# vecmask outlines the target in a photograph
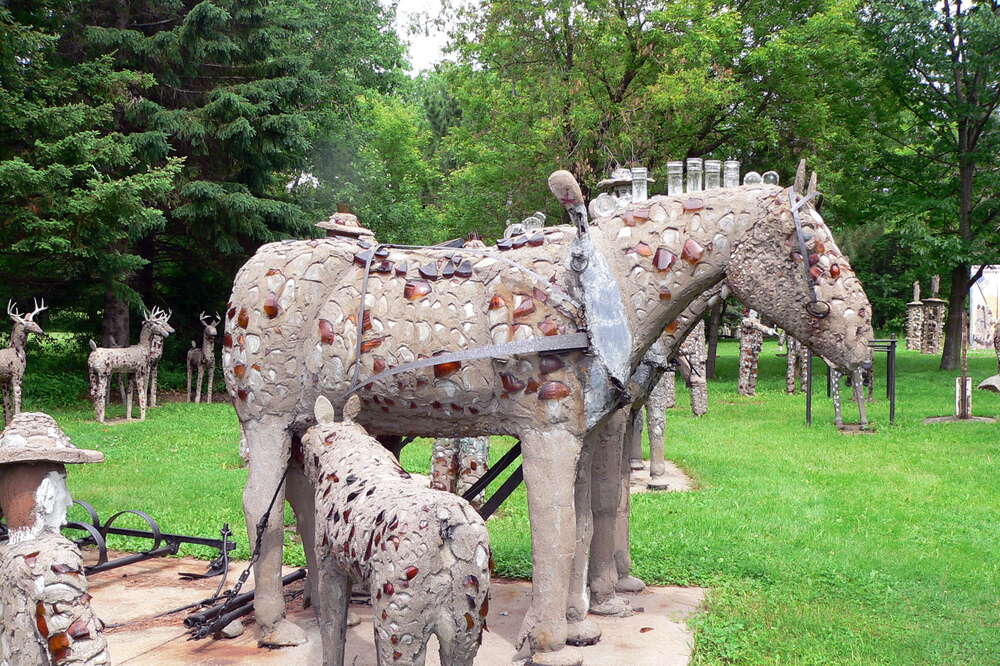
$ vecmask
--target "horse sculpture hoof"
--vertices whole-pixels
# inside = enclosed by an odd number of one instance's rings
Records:
[[[585,617],[583,620],[568,623],[566,644],[570,646],[588,646],[596,644],[601,639],[601,630],[595,621]]]
[[[622,597],[614,596],[605,601],[597,604],[592,604],[589,610],[591,614],[602,616],[627,617],[635,614],[628,600]]]
[[[527,662],[527,666],[583,666],[583,659],[580,651],[572,647],[566,647],[559,650],[548,652],[539,652],[532,655]]]
[[[633,576],[623,576],[616,581],[615,591],[619,593],[638,593],[643,591],[646,586],[643,581]]]
[[[259,646],[273,648],[280,647],[289,647],[303,644],[308,641],[304,630],[297,625],[286,619],[282,619],[272,628],[263,632],[259,640]]]

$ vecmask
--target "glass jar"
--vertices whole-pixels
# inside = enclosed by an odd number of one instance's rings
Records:
[[[684,193],[684,165],[682,161],[671,161],[667,163],[667,171],[668,177],[667,181],[668,191],[668,195],[679,195]]]
[[[727,188],[738,187],[740,183],[740,162],[736,160],[726,160],[724,166],[724,170],[723,187]]]
[[[703,190],[703,163],[701,158],[689,158],[687,161],[687,192],[698,192]]]
[[[747,173],[744,177],[743,182],[744,185],[754,185],[762,183],[762,176],[758,172],[752,171]]]
[[[764,184],[774,185],[778,185],[780,178],[777,172],[772,170],[765,172],[762,176],[762,180]]]
[[[706,190],[716,189],[721,187],[721,176],[722,162],[719,160],[704,160],[704,186]]]

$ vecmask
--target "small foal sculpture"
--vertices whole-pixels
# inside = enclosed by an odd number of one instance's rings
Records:
[[[34,318],[47,308],[43,301],[34,301],[34,311],[22,316],[12,301],[8,303],[7,312],[13,322],[10,346],[0,350],[0,391],[2,391],[5,423],[9,423],[14,416],[21,411],[22,382],[26,367],[26,356],[25,347],[29,333],[43,336],[43,331]]]

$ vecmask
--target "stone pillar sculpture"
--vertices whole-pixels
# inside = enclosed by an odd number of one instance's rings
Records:
[[[708,410],[707,380],[706,375],[707,350],[705,336],[705,323],[702,319],[692,330],[680,347],[680,353],[686,357],[691,367],[689,382],[692,413],[696,416],[704,415]]]
[[[945,310],[947,302],[939,297],[939,275],[933,275],[931,281],[931,296],[923,300],[923,315],[921,345],[920,352],[926,354],[936,354],[940,352],[944,326]]]
[[[431,473],[430,487],[436,490],[462,495],[478,481],[488,469],[489,437],[460,437],[458,438],[440,438],[435,441],[432,448]],[[480,508],[484,495],[480,493],[470,502],[476,509]]]
[[[750,396],[755,395],[758,372],[758,361],[762,346],[764,334],[773,335],[774,330],[763,325],[758,318],[756,311],[751,309],[742,320],[740,331],[739,377],[738,389],[739,395]]]
[[[9,539],[0,549],[0,664],[15,666],[76,664],[97,665],[111,663],[106,641],[102,634],[103,625],[90,607],[81,554],[77,546],[58,532],[73,501],[66,486],[66,464],[102,462],[103,453],[76,448],[48,414],[24,412],[14,416],[0,436],[0,510],[8,523]]]
[[[666,372],[651,391],[646,403],[646,413],[650,452],[650,480],[646,487],[651,490],[665,490],[669,487],[664,477],[665,473],[665,467],[664,434],[668,404],[673,402],[675,372]]]
[[[921,351],[921,346],[923,323],[924,305],[920,298],[920,286],[919,281],[914,281],[913,286],[913,300],[907,304],[906,339],[906,349],[909,351]]]
[[[10,346],[0,350],[0,392],[2,392],[5,423],[9,423],[14,416],[21,410],[22,381],[26,367],[26,356],[25,349],[28,333],[42,335],[43,331],[33,318],[46,309],[43,298],[41,304],[34,302],[34,311],[22,316],[11,300],[6,311],[14,323],[11,333]]]
[[[808,353],[805,347],[796,339],[791,336],[787,336],[788,351],[786,361],[786,392],[790,394],[794,394],[800,389],[804,391],[806,386],[808,371],[807,365],[808,361]],[[795,385],[798,380],[798,389]]]

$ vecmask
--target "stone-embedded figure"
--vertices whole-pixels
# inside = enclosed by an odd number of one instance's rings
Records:
[[[88,368],[90,384],[90,393],[95,409],[95,419],[104,424],[110,380],[113,373],[128,374],[127,393],[122,397],[126,407],[126,419],[131,419],[133,391],[138,394],[140,420],[144,420],[147,406],[147,381],[149,376],[153,342],[155,337],[164,338],[175,331],[168,323],[170,313],[154,308],[152,312],[146,314],[142,327],[138,344],[121,348],[99,348],[91,341],[92,351],[88,358]]]
[[[939,297],[939,290],[940,278],[937,274],[931,278],[931,296],[922,300],[923,306],[921,341],[920,352],[926,354],[936,354],[940,352],[944,330],[944,323],[946,312],[947,302]]]
[[[556,172],[549,186],[571,213],[575,226],[557,226],[499,241],[493,248],[398,248],[341,236],[266,245],[240,269],[227,313],[222,365],[250,456],[244,503],[249,526],[261,521],[276,490],[278,506],[285,497],[280,485],[292,440],[311,424],[313,402],[324,394],[338,410],[351,392],[363,399],[358,422],[385,444],[398,448],[403,437],[508,435],[520,438],[532,529],[533,595],[515,648],[538,661],[579,662],[580,651],[564,646],[596,642],[600,631],[587,612],[615,607],[615,533],[626,460],[622,437],[629,412],[620,408],[622,392],[658,337],[692,300],[726,277],[736,298],[761,312],[848,372],[869,357],[870,307],[859,282],[807,197],[804,174],[794,190],[764,184],[700,192],[699,196],[654,197],[589,226],[581,193],[569,173]],[[271,512],[255,569],[255,611],[264,644],[289,645],[305,640],[300,628],[284,618],[280,581],[282,511]],[[793,204],[818,261],[809,275],[787,246],[796,240]],[[483,356],[444,357],[440,355],[479,349]],[[829,317],[815,319],[816,306],[829,305]],[[564,343],[565,347],[549,352],[543,345]],[[588,344],[588,354],[571,345]]]
[[[707,352],[704,321],[702,318],[695,326],[681,345],[679,353],[686,360],[690,367],[688,382],[691,400],[692,413],[696,416],[705,415],[708,410],[708,400],[706,370]]]
[[[920,285],[919,281],[914,281],[913,286],[913,300],[907,304],[907,310],[906,333],[905,343],[907,351],[920,351],[922,338],[923,325],[924,305],[920,298]]]
[[[854,397],[859,409],[859,424],[862,430],[868,426],[867,414],[865,403],[871,401],[874,382],[873,377],[873,367],[870,361],[856,369],[853,374],[845,377],[847,386],[851,387]],[[843,376],[836,368],[831,367],[831,396],[835,413],[835,427],[843,428],[842,406],[840,390],[840,381]],[[867,387],[868,394],[867,398],[862,394]]]
[[[432,447],[431,474],[431,488],[462,495],[478,481],[488,469],[489,437],[459,437],[457,438],[437,438]],[[474,508],[479,509],[483,500],[482,492],[470,502]]]
[[[15,416],[0,435],[0,510],[9,528],[9,541],[0,545],[0,662],[6,666],[39,666],[71,664],[101,665],[111,663],[102,623],[92,610],[80,551],[74,543],[61,535],[60,530],[72,501],[66,485],[66,464],[101,462],[104,458],[101,452],[76,449],[54,420],[46,414],[25,412]]]
[[[217,335],[217,327],[223,319],[217,314],[210,321],[203,311],[198,318],[203,326],[203,336],[201,348],[196,346],[193,340],[191,344],[192,348],[187,353],[186,363],[187,369],[187,401],[192,402],[191,387],[192,374],[196,371],[196,376],[194,403],[200,402],[203,377],[207,377],[206,384],[206,403],[212,403],[215,362],[215,342]]]
[[[379,664],[424,665],[427,642],[432,633],[438,637],[441,665],[472,666],[487,619],[491,567],[488,534],[482,518],[465,500],[455,495],[426,488],[403,470],[390,452],[352,420],[359,406],[357,397],[346,405],[344,422],[336,423],[333,406],[321,396],[315,406],[317,424],[305,432],[301,441],[301,462],[304,475],[291,473],[288,480],[301,536],[308,553],[313,599],[318,601],[325,665],[343,666],[349,600],[352,582],[367,591],[373,610],[375,641]],[[292,487],[303,482],[311,486],[311,496]]]
[[[758,364],[763,342],[763,335],[774,335],[774,329],[764,326],[759,319],[755,310],[749,308],[741,322],[740,335],[740,345],[738,391],[740,395],[749,396],[755,396],[758,373]]]
[[[10,346],[0,350],[0,390],[2,394],[5,423],[9,423],[14,416],[21,411],[22,382],[26,367],[26,353],[25,349],[28,333],[42,335],[43,331],[34,319],[38,314],[47,309],[43,299],[40,304],[35,300],[32,313],[21,315],[11,300],[8,304],[7,312],[13,323]]]
[[[786,393],[795,394],[799,390],[806,391],[809,357],[807,348],[800,342],[792,336],[786,336],[788,343],[786,363]]]

